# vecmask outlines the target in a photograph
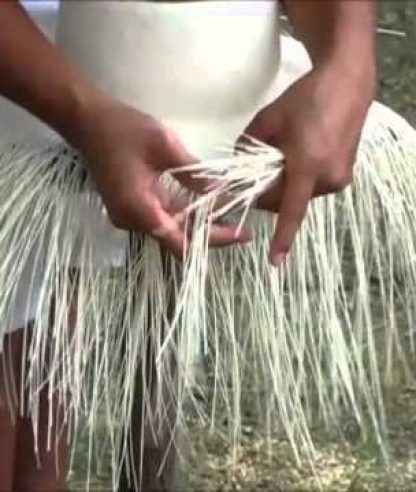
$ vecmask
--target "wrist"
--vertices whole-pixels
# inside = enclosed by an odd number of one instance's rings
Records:
[[[374,56],[362,57],[333,56],[321,60],[315,65],[313,70],[324,78],[328,85],[338,87],[339,91],[344,93],[352,98],[355,94],[360,100],[371,102],[375,97],[377,86],[377,70]]]
[[[90,118],[94,107],[107,98],[103,92],[96,87],[82,81],[77,80],[69,84],[63,92],[61,109],[60,109],[55,127],[64,138],[73,146],[79,149],[83,147],[85,142],[88,137],[87,122]]]

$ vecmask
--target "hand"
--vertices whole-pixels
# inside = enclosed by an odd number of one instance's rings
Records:
[[[164,170],[191,164],[196,160],[186,151],[174,133],[153,118],[127,105],[99,97],[94,103],[88,104],[77,120],[76,131],[72,131],[72,142],[85,158],[87,166],[107,209],[110,219],[118,228],[149,233],[158,240],[164,248],[172,253],[179,259],[183,258],[186,236],[184,217],[180,212],[184,205],[183,200],[171,195],[161,184],[159,179]],[[236,238],[237,226],[225,225],[214,224],[211,229],[210,246],[223,246],[250,240],[249,231],[244,231]],[[183,175],[184,184],[192,186],[188,176]]]
[[[245,132],[280,149],[285,157],[281,179],[274,188],[261,197],[258,202],[258,207],[279,213],[278,221],[270,249],[270,259],[276,266],[284,261],[307,211],[308,203],[312,197],[342,191],[352,180],[354,163],[361,132],[369,106],[373,98],[374,78],[372,74],[353,75],[343,67],[331,66],[315,69],[291,86],[276,100],[258,113]]]

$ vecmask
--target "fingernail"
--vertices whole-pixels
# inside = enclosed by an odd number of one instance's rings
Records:
[[[272,257],[272,264],[275,266],[279,266],[285,263],[287,255],[286,253],[278,253]]]

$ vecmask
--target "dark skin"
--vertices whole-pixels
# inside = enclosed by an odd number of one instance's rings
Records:
[[[285,7],[295,29],[295,35],[305,44],[313,64],[313,69],[289,88],[277,99],[257,114],[246,130],[250,134],[282,150],[285,156],[283,176],[278,185],[259,200],[259,207],[280,213],[270,249],[270,259],[276,265],[285,260],[306,213],[309,201],[314,197],[341,191],[351,182],[356,152],[366,115],[374,96],[376,75],[374,47],[375,19],[375,6],[373,1],[322,1],[286,0]]]
[[[119,228],[150,233],[167,249],[181,259],[186,234],[176,199],[156,184],[160,175],[168,167],[185,165],[194,161],[174,133],[152,117],[113,99],[95,86],[50,43],[32,23],[16,0],[0,1],[0,93],[28,110],[52,127],[85,156],[87,165],[108,210],[111,219]],[[305,44],[313,63],[313,70],[289,88],[277,99],[255,116],[246,131],[256,137],[280,148],[285,156],[283,176],[277,186],[258,199],[258,206],[279,214],[276,231],[271,242],[270,257],[274,264],[281,264],[286,258],[312,197],[340,191],[351,181],[357,146],[367,111],[375,91],[375,59],[374,55],[375,3],[369,0],[285,0],[284,5],[297,37]],[[19,433],[5,417],[0,422],[5,429],[0,434],[0,462],[9,464],[0,468],[0,482],[17,488],[17,479],[23,484],[37,483],[40,490],[60,490],[64,478],[56,476],[53,455],[39,472],[32,450],[25,455],[30,457],[21,465],[19,448],[33,449],[30,432]],[[236,240],[234,226],[217,225],[211,236],[211,246],[222,246],[249,240],[251,235],[246,231]],[[186,186],[199,192],[204,191],[185,175],[180,178]],[[1,407],[5,413],[4,392],[0,388]],[[65,470],[64,459],[58,459],[61,463],[61,470]]]
[[[29,110],[54,128],[86,157],[88,166],[107,207],[110,217],[116,225],[124,229],[147,232],[154,235],[166,249],[181,258],[186,234],[178,217],[174,198],[155,184],[165,168],[189,164],[193,160],[174,133],[152,117],[112,99],[88,81],[34,26],[15,0],[0,3],[0,92]],[[297,36],[303,41],[313,61],[314,69],[255,117],[247,132],[280,147],[286,156],[283,181],[258,204],[274,212],[279,211],[279,223],[271,247],[270,257],[275,264],[283,261],[305,214],[309,200],[314,196],[340,190],[349,182],[358,140],[375,88],[374,36],[375,6],[372,0],[313,0],[286,0],[284,4]],[[222,225],[213,231],[211,242],[213,246],[229,245],[236,241],[234,227]],[[202,191],[188,176],[182,175],[183,183],[190,188]],[[246,231],[238,240],[245,241],[251,237]],[[120,121],[119,129],[114,130],[113,119]],[[106,153],[100,151],[102,142],[106,142]]]

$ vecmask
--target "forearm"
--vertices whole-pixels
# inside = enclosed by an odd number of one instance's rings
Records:
[[[315,0],[311,1],[299,0],[284,0],[284,6],[290,21],[293,27],[295,36],[303,42],[312,60],[314,66],[318,66],[335,64],[339,66],[344,66],[350,70],[363,73],[368,77],[375,77],[375,2],[371,0]]]
[[[22,7],[14,0],[0,1],[0,94],[20,105],[42,120],[57,131],[65,138],[74,141],[77,130],[77,119],[83,108],[92,97],[99,97],[99,91],[89,83],[55,46],[44,36],[27,15]]]

